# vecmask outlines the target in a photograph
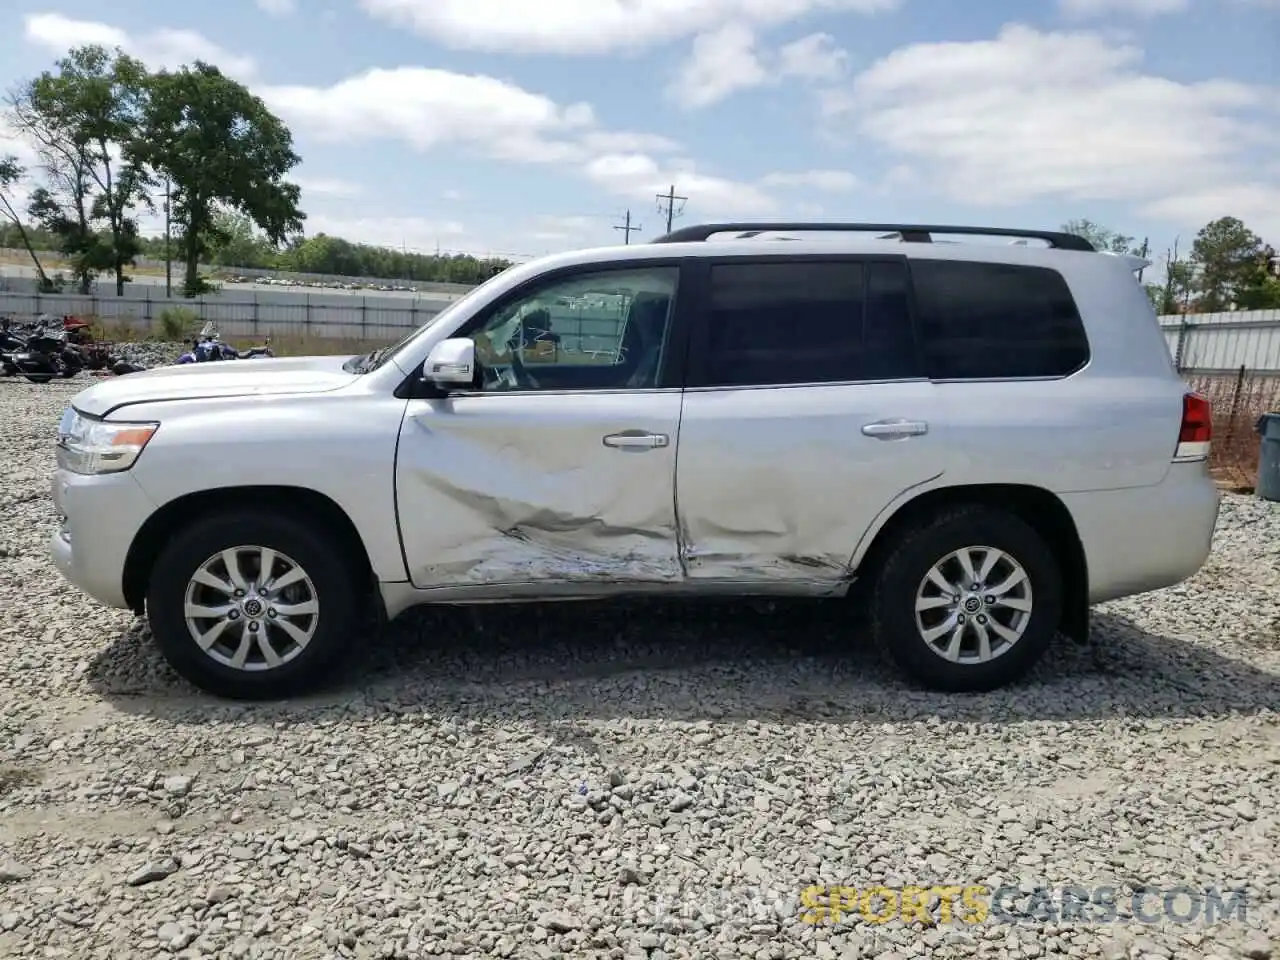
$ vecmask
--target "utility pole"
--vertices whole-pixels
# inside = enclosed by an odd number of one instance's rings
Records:
[[[657,194],[658,210],[665,213],[667,232],[671,232],[673,218],[679,214],[676,209],[676,201],[681,201],[681,212],[683,208],[683,203],[689,198],[675,194],[675,186],[671,184],[668,194]]]
[[[1139,254],[1143,259],[1147,258],[1149,251],[1149,238],[1144,238],[1144,242],[1140,251]],[[1139,269],[1137,277],[1140,284],[1142,281],[1145,268],[1146,267]]]
[[[166,189],[164,209],[165,213],[165,250],[166,272],[166,298],[172,297],[171,246],[171,182],[167,177],[165,183]]]
[[[622,225],[615,225],[612,229],[624,231],[624,244],[629,245],[630,234],[643,229],[641,225],[632,226],[631,219],[631,212],[628,208],[625,215],[625,223]]]

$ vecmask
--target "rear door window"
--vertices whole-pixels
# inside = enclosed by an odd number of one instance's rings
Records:
[[[898,379],[917,376],[916,352],[910,321],[906,266],[902,261],[854,260],[771,260],[716,264],[711,267],[703,364],[694,386],[766,386]]]
[[[1064,277],[1057,271],[1045,267],[966,261],[914,259],[910,264],[926,375],[933,379],[981,379],[1063,377],[1081,368],[1089,359],[1088,340],[1076,305]]]

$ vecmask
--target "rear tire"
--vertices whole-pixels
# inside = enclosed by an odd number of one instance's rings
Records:
[[[909,678],[929,688],[949,692],[976,692],[998,688],[1021,678],[1041,659],[1058,629],[1063,603],[1062,570],[1050,546],[1034,528],[1014,514],[987,506],[958,507],[935,516],[908,531],[890,551],[873,585],[870,606],[872,634],[877,644]],[[966,565],[977,577],[963,577]]]
[[[25,378],[30,382],[36,384],[45,384],[50,382],[54,377],[50,374],[24,374]]]
[[[257,509],[241,509],[204,517],[176,533],[158,556],[151,575],[146,604],[153,635],[162,654],[175,671],[202,690],[226,698],[248,700],[284,698],[319,685],[352,647],[359,621],[361,592],[357,571],[319,524]]]

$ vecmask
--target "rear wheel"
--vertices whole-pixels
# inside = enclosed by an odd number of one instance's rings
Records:
[[[351,646],[359,614],[357,575],[339,547],[314,524],[261,511],[245,510],[205,517],[178,533],[157,557],[146,601],[154,639],[168,662],[179,674],[208,693],[236,699],[263,699],[289,696],[318,684]]]
[[[24,376],[29,382],[37,384],[44,384],[50,382],[54,377],[50,374],[25,374]]]
[[[950,691],[983,691],[1002,686],[1023,676],[1043,656],[1057,629],[1061,615],[1063,591],[1060,566],[1045,539],[1020,517],[1000,510],[978,506],[958,508],[932,518],[907,533],[891,551],[874,584],[871,601],[872,633],[879,645],[906,674],[929,688]]]

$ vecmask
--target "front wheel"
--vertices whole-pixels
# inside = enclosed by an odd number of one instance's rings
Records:
[[[235,699],[269,699],[289,696],[318,684],[350,648],[359,613],[357,578],[341,549],[314,524],[259,510],[242,510],[206,517],[176,534],[157,558],[147,595],[147,610],[154,638],[169,664],[184,678],[209,693]]]
[[[1020,679],[1042,657],[1058,628],[1063,604],[1061,569],[1051,548],[1037,531],[1016,515],[997,509],[973,506],[958,508],[932,518],[906,533],[885,561],[874,584],[871,601],[872,634],[879,645],[908,676],[929,688],[953,692],[990,690]]]

